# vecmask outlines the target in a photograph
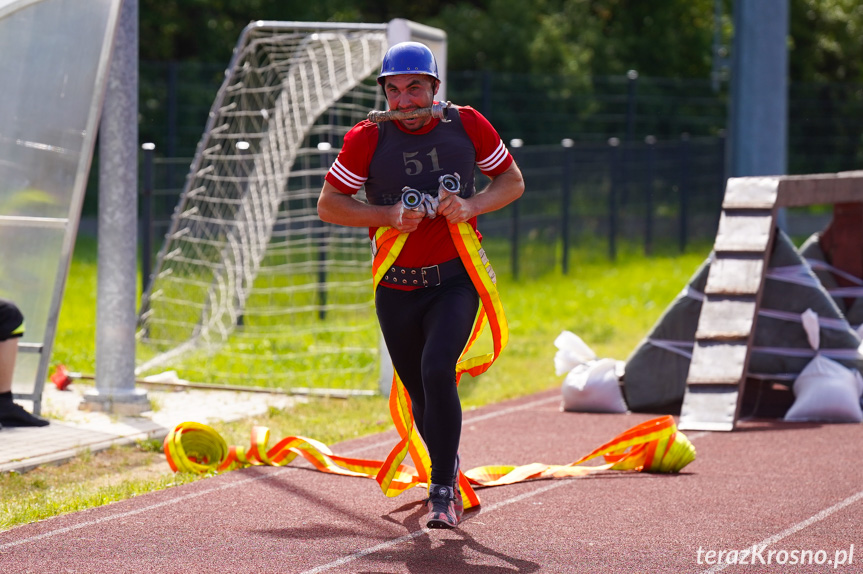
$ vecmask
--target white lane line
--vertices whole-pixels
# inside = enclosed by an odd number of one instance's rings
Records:
[[[466,417],[463,421],[462,425],[471,424],[509,414],[542,405],[551,402],[560,402],[561,398],[560,395],[554,395],[549,397],[529,402],[522,405],[511,407],[488,413],[483,415],[471,416]]]
[[[430,532],[428,528],[423,528],[396,539],[373,546],[331,562],[305,571],[299,574],[315,574],[339,567],[376,552],[387,549]],[[480,517],[506,506],[560,487],[569,483],[572,479],[565,479],[554,482],[530,492],[524,493],[488,506],[482,506],[480,510]]]
[[[830,507],[819,512],[809,518],[798,523],[779,533],[769,537],[753,545],[747,546],[746,549],[751,549],[753,546],[764,547],[771,545],[812,525],[825,519],[848,506],[863,499],[863,491],[860,491],[855,494]],[[718,564],[709,569],[702,572],[701,574],[710,574],[724,570],[733,564],[724,563]]]
[[[387,549],[420,536],[428,532],[429,528],[423,528],[396,539],[373,546],[331,562],[305,571],[299,574],[317,574],[344,565],[379,551]],[[529,492],[523,493],[488,506],[483,505],[480,509],[480,517],[509,505],[552,490],[568,484],[576,479],[561,479]],[[701,432],[688,437],[690,441],[710,433]],[[548,402],[548,398],[540,401],[535,401],[532,405]],[[487,414],[476,418],[489,418]],[[516,407],[508,411],[516,410],[521,407]],[[498,413],[490,413],[493,415]]]
[[[463,427],[469,424],[494,418],[510,414],[519,411],[542,405],[549,402],[561,400],[560,396],[555,395],[550,397],[533,401],[517,406],[503,409],[482,415],[472,416],[465,417],[462,423]],[[339,454],[343,456],[353,456],[361,452],[378,448],[384,446],[392,446],[394,438],[386,441],[381,441],[368,445],[347,451]]]
[[[520,405],[472,417],[468,416],[463,420],[462,427],[478,422],[491,419],[534,407],[561,400],[560,396],[555,395]],[[375,449],[386,446],[392,446],[395,439],[389,439],[353,449],[338,454],[342,456],[354,456],[359,453],[366,451]],[[693,434],[685,434],[690,441],[705,435],[712,434],[708,431],[704,431]]]
[[[220,491],[272,476],[272,472],[270,474],[245,479],[186,495],[160,503],[131,511],[103,517],[92,521],[85,522],[62,528],[45,532],[35,536],[0,545],[0,551],[32,542],[106,522],[131,516],[171,505],[211,493]],[[507,414],[556,400],[560,400],[559,396],[554,396],[523,404],[519,406],[505,409],[476,417],[468,418],[466,422],[474,422],[478,420],[484,420]],[[368,450],[381,446],[391,444],[391,441],[381,442],[347,452],[343,456],[349,456],[361,451]],[[409,539],[415,536],[409,536],[404,539]]]
[[[77,530],[91,526],[120,519],[176,504],[205,495],[229,489],[263,479],[272,478],[273,472],[267,474],[235,481],[215,487],[192,493],[141,508],[129,511],[102,517],[97,519],[49,531],[27,538],[0,544],[0,551]]]
[[[351,555],[347,556],[335,561],[305,571],[299,574],[312,574],[325,571],[346,564],[370,554],[383,550],[425,534],[429,529],[425,528],[393,540],[373,546]]]
[[[271,477],[273,473],[240,480],[216,487],[188,494],[156,504],[78,524],[45,532],[41,534],[7,543],[0,544],[0,551],[91,526],[139,514],[178,503],[212,493],[221,491],[259,480]],[[474,417],[468,417],[463,423],[472,423],[501,416],[561,399],[557,395]],[[486,514],[503,506],[549,490],[567,482],[563,481],[501,502],[483,509]],[[412,539],[426,532],[426,528],[396,540],[385,543],[380,547],[388,547],[399,542]],[[358,452],[389,444],[389,442],[381,442],[347,452],[345,456],[352,455]],[[373,547],[355,555],[352,560],[376,551],[377,547]],[[708,433],[700,433],[689,437],[690,440]]]

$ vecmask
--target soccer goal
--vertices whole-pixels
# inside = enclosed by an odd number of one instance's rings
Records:
[[[443,32],[403,20],[384,24],[253,22],[242,32],[205,129],[142,302],[139,324],[138,374],[171,368],[188,380],[212,383],[369,390],[377,387],[381,363],[380,338],[373,307],[370,246],[366,229],[328,225],[319,220],[315,206],[324,178],[349,128],[386,103],[375,80],[383,55],[391,43],[412,39],[428,43],[445,65],[446,36]]]

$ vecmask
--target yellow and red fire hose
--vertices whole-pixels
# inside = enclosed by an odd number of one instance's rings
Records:
[[[395,496],[413,487],[429,485],[430,459],[418,434],[414,429],[409,397],[396,372],[389,400],[389,411],[400,438],[384,461],[338,456],[327,445],[307,437],[289,436],[269,448],[270,432],[266,427],[253,427],[250,447],[228,446],[222,437],[209,426],[193,422],[180,423],[164,439],[164,452],[172,470],[205,474],[254,465],[286,466],[300,455],[321,472],[376,479],[386,496]],[[679,432],[671,415],[646,421],[629,429],[570,464],[554,465],[535,463],[521,466],[503,465],[484,466],[460,472],[458,480],[466,508],[477,507],[481,503],[473,487],[489,487],[536,479],[582,476],[608,470],[621,470],[672,473],[678,472],[695,459],[695,449],[685,435]],[[465,371],[474,376],[485,372],[498,357],[508,341],[507,323],[494,280],[494,274],[471,225],[463,223],[450,226],[450,232],[459,254],[480,296],[481,305],[473,332],[457,365],[456,372],[457,382]],[[373,286],[377,285],[402,248],[407,235],[390,228],[380,228],[376,234],[373,267]],[[491,330],[494,352],[477,356],[467,356],[487,322]],[[603,456],[605,463],[597,466],[583,466],[584,462]],[[415,466],[401,464],[409,453]]]

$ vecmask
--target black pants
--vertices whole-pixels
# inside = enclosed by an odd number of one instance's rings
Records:
[[[383,335],[395,369],[401,379],[410,398],[416,427],[427,447],[432,464],[431,483],[449,485],[454,481],[455,462],[461,434],[462,412],[455,379],[455,365],[468,340],[479,305],[479,296],[466,272],[448,279],[438,286],[405,291],[379,286],[376,292],[376,309]]]

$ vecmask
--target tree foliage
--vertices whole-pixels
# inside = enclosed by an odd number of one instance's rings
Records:
[[[228,61],[242,29],[252,21],[261,20],[296,21],[362,21],[361,3],[344,0],[317,0],[313,2],[293,0],[141,0],[139,4],[140,48],[141,59],[149,61],[163,61],[176,60],[223,63]]]
[[[394,18],[405,18],[444,29],[449,37],[449,69],[576,75],[620,75],[632,68],[647,76],[674,78],[707,78],[711,70],[715,26],[715,0],[664,0],[660,3],[635,0],[480,0],[441,1],[423,0],[399,4],[367,0],[140,0],[141,59],[149,61],[188,60],[204,62],[227,62],[241,29],[252,20],[371,22],[386,22]],[[790,0],[790,76],[793,81],[863,81],[863,5],[857,0]],[[721,0],[721,43],[730,44],[732,0]]]
[[[789,47],[790,74],[792,79],[807,82],[863,82],[863,4],[858,0],[790,0],[792,13]]]

